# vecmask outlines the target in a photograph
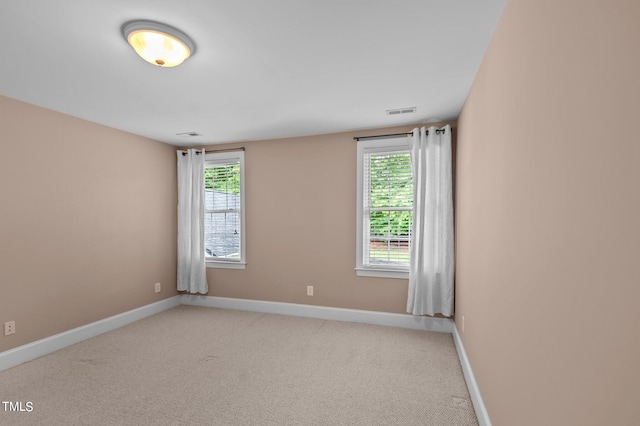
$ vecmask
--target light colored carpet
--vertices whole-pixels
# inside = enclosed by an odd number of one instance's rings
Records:
[[[450,334],[268,314],[187,306],[180,306],[0,373],[0,401],[33,402],[33,412],[6,412],[0,404],[0,424],[5,425],[428,425],[478,425]]]

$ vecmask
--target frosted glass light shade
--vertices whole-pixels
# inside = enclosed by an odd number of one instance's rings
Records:
[[[195,45],[188,36],[182,32],[174,28],[167,25],[152,21],[131,21],[123,26],[123,35],[127,41],[141,58],[152,64],[163,67],[173,67],[179,65],[185,60],[195,53]]]

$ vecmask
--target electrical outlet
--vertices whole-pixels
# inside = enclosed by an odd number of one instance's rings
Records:
[[[157,282],[159,283],[155,283],[155,291],[156,293],[160,293],[161,291],[161,283]]]
[[[309,296],[313,296],[314,294],[314,290],[313,286],[307,286],[307,295]]]
[[[6,336],[11,335],[15,333],[15,321],[4,322],[4,335]]]

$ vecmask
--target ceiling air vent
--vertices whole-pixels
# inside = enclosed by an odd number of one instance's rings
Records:
[[[175,134],[178,136],[185,137],[193,137],[202,136],[202,135],[194,131],[189,131],[191,132],[184,132]]]
[[[417,109],[417,107],[405,107],[407,108],[403,108],[388,110],[386,110],[386,114],[389,116],[405,114],[411,113],[415,113]]]

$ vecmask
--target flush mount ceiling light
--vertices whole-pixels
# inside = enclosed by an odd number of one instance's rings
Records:
[[[179,30],[168,25],[153,21],[145,20],[136,20],[125,23],[122,28],[123,36],[141,58],[152,64],[162,67],[173,67],[179,65],[185,60],[195,53],[196,48],[194,43],[186,34]]]

